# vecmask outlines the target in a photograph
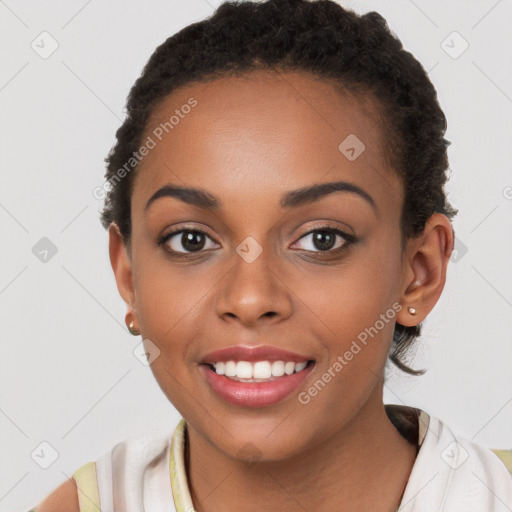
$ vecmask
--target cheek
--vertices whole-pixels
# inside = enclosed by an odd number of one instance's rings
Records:
[[[159,347],[163,356],[169,360],[173,366],[179,367],[178,363],[190,362],[190,355],[201,330],[200,312],[204,306],[202,301],[207,300],[208,290],[204,280],[181,274],[158,273],[158,269],[153,268],[137,287],[137,311],[142,335],[146,338],[152,339]]]
[[[309,318],[309,324],[328,355],[330,363],[347,353],[347,359],[357,359],[360,364],[366,364],[376,371],[385,363],[391,344],[397,312],[402,308],[399,303],[400,273],[400,255],[397,242],[386,245],[383,240],[375,240],[367,247],[362,247],[336,269],[331,268],[326,272],[317,272],[314,278],[296,280],[294,289],[303,300],[301,314]]]
[[[142,333],[148,337],[152,336],[162,343],[174,343],[174,349],[178,349],[179,340],[183,338],[183,330],[187,328],[190,316],[194,314],[195,308],[200,307],[200,298],[206,295],[211,285],[205,276],[209,275],[204,269],[204,265],[195,265],[177,260],[172,261],[166,256],[164,248],[160,246],[146,234],[142,232],[138,233],[134,230],[134,239],[140,240],[139,244],[134,244],[133,259],[133,282],[138,316]]]
[[[307,315],[310,320],[308,328],[322,347],[325,356],[320,359],[310,386],[298,398],[307,413],[306,418],[326,417],[323,428],[327,434],[333,431],[367,401],[381,379],[391,345],[397,312],[401,309],[395,292],[400,259],[398,253],[378,248],[360,252],[364,255],[320,280],[316,279],[316,286],[310,281],[301,283],[300,295],[306,298],[302,315]],[[375,258],[380,253],[383,258]]]
[[[137,288],[137,312],[140,324],[141,334],[145,340],[151,340],[151,344],[145,341],[146,351],[151,351],[152,347],[157,346],[158,355],[149,366],[161,390],[177,410],[184,416],[190,416],[190,404],[199,400],[191,390],[195,389],[194,378],[195,359],[193,355],[198,353],[196,345],[201,338],[202,324],[197,317],[205,291],[197,289],[195,279],[186,279],[184,273],[176,274],[151,265],[145,272],[141,271]],[[204,333],[202,337],[204,343]]]
[[[368,272],[360,275],[352,272],[349,276],[326,280],[322,287],[313,293],[303,282],[305,299],[303,315],[310,319],[308,323],[316,338],[324,347],[331,362],[339,356],[351,351],[358,354],[357,358],[361,364],[365,362],[378,367],[385,359],[389,350],[395,322],[397,302],[390,301],[389,292],[378,279],[372,281],[372,275]],[[363,349],[358,350],[357,341]],[[351,360],[351,354],[346,356]]]
[[[318,361],[309,385],[297,397],[301,407],[301,418],[308,426],[303,425],[304,431],[320,428],[315,424],[316,418],[323,418],[322,433],[326,438],[335,432],[365,404],[374,399],[382,400],[378,390],[383,374],[391,344],[396,312],[390,305],[386,307],[381,306],[382,299],[372,288],[349,294],[342,294],[333,284],[329,290],[321,296],[325,310],[321,322],[315,322],[310,329],[323,347],[325,356]],[[330,302],[326,299],[330,296],[339,298]]]

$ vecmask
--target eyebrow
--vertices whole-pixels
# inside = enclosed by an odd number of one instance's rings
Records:
[[[365,200],[376,210],[377,208],[375,201],[369,194],[358,186],[352,183],[344,181],[338,181],[318,184],[287,192],[283,195],[280,201],[280,206],[285,209],[296,208],[317,201],[330,194],[341,191],[357,194]],[[184,187],[168,184],[156,191],[149,199],[144,208],[144,212],[148,209],[150,205],[160,198],[165,197],[172,197],[194,206],[205,209],[214,210],[219,210],[222,206],[222,202],[212,194],[203,189],[191,187]]]

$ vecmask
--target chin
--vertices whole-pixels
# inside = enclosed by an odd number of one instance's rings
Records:
[[[307,440],[304,438],[304,434],[299,428],[296,432],[286,428],[286,434],[279,432],[279,426],[273,433],[269,434],[273,429],[259,429],[252,434],[250,429],[243,431],[243,436],[240,432],[232,437],[228,435],[222,440],[220,444],[216,440],[212,440],[213,444],[231,458],[246,463],[250,466],[263,462],[283,462],[299,456],[306,447]]]

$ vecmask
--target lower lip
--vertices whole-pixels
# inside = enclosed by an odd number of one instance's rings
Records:
[[[205,364],[201,364],[200,369],[211,387],[218,395],[226,401],[232,404],[244,407],[262,407],[271,405],[280,402],[300,386],[307,377],[315,364],[311,364],[301,371],[290,375],[286,375],[273,381],[265,382],[257,382],[251,383],[234,381],[222,375],[218,374]]]

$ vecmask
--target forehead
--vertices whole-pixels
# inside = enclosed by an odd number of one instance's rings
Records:
[[[277,204],[283,191],[323,182],[346,180],[364,188],[385,208],[401,203],[401,182],[384,159],[385,135],[369,99],[340,92],[331,84],[304,73],[255,71],[245,76],[225,76],[206,83],[193,83],[180,88],[163,99],[152,112],[142,140],[152,139],[154,146],[139,164],[132,199],[133,211],[142,211],[145,201],[160,187],[168,183],[204,188],[225,199],[223,203],[239,208],[248,207],[253,199],[260,204],[264,198]]]

